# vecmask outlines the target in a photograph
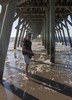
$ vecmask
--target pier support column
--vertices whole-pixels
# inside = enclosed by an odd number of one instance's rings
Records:
[[[1,34],[1,29],[4,16],[6,8],[5,4],[3,7],[2,5],[2,11],[0,17],[0,32]]]
[[[26,29],[24,27],[23,31],[22,38],[24,38],[25,31]]]
[[[56,29],[57,36],[58,38],[58,42],[60,42],[60,38],[58,29]]]
[[[46,50],[46,15],[44,18],[44,46]]]
[[[26,27],[26,24],[24,24],[23,32],[22,32],[22,36],[21,35],[20,44],[22,44],[23,39],[24,40],[24,34],[25,34],[25,30],[27,29],[25,28]],[[21,46],[22,46],[22,45]]]
[[[19,31],[21,18],[19,18],[17,30],[15,39],[14,48],[15,50],[16,48],[17,42]]]
[[[22,44],[23,39],[24,40],[25,28],[26,27],[24,27],[22,36],[20,40],[20,44]]]
[[[68,26],[66,20],[64,21],[67,29],[68,36],[70,44],[70,47],[72,47],[71,39],[70,36]]]
[[[58,42],[60,42],[57,30],[56,32],[58,40]]]
[[[24,25],[24,23],[23,23],[20,34],[18,42],[17,47],[19,47],[21,36],[23,31]]]
[[[60,41],[58,40],[57,31],[55,31],[55,36],[56,42]]]
[[[50,8],[50,35],[51,41],[50,39],[51,45],[50,50],[51,48],[50,53],[51,51],[51,56],[50,61],[54,63],[55,61],[55,0],[49,0]]]
[[[42,24],[41,36],[42,41],[42,45],[44,45],[44,26]]]
[[[59,31],[61,39],[62,44],[63,46],[63,39],[60,28],[59,27]]]
[[[70,15],[71,21],[72,23],[72,15]]]
[[[49,26],[49,18],[50,20],[49,15],[49,10],[47,6],[46,13],[46,43],[47,55],[49,58],[50,50],[50,39]]]
[[[46,26],[45,18],[44,16],[43,25],[43,37],[44,43],[43,41],[44,44],[45,49],[46,47],[46,28],[45,30]]]
[[[61,26],[64,38],[65,44],[67,47],[67,43],[64,31],[62,24],[61,25]]]
[[[9,0],[9,1],[6,7],[5,14],[3,20],[1,31],[0,40],[0,79],[2,79],[3,75],[4,68],[5,60],[7,53],[9,42],[10,37],[11,33],[12,25],[14,20],[14,16],[17,3],[17,0]]]

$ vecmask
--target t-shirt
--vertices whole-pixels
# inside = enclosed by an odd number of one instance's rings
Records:
[[[33,51],[31,49],[31,45],[32,45],[31,41],[30,41],[26,39],[24,39],[23,43],[23,47],[24,46],[26,50]],[[23,51],[23,55],[29,55],[29,53],[25,51]]]

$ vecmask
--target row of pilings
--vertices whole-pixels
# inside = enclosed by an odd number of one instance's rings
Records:
[[[41,34],[42,36],[42,40],[43,44],[47,50],[47,53],[48,55],[51,54],[51,62],[53,62],[54,64],[55,60],[55,0],[53,3],[52,0],[50,0],[50,7],[51,8],[47,7],[43,21],[42,25],[43,23],[42,28]],[[17,31],[15,41],[14,48],[15,50],[17,46],[18,47],[20,45],[22,38],[24,35],[25,29],[27,29],[26,25],[27,25],[26,21],[25,23],[24,20],[21,20],[20,16],[19,19],[17,27]],[[21,29],[20,30],[21,23],[22,25]],[[51,44],[50,42],[51,40]]]
[[[19,18],[18,20],[18,24],[16,28],[17,29],[16,34],[14,46],[14,49],[20,45],[21,41],[24,36],[25,30],[29,30],[28,25],[27,27],[27,23],[23,18],[22,20],[20,16],[14,18],[15,13],[16,9],[16,7],[18,0],[9,0],[8,4],[6,5],[2,5],[2,10],[0,20],[0,27],[1,25],[0,29],[1,33],[0,34],[0,48],[1,46],[0,51],[0,78],[2,79],[4,68],[5,61],[7,53],[9,43],[11,32],[13,22],[18,18]],[[63,42],[61,43],[67,45],[67,42],[64,30],[64,28],[66,28],[68,35],[70,45],[72,48],[71,36],[70,38],[69,29],[67,24],[68,22],[71,26],[72,24],[68,19],[64,19],[64,23],[60,21],[61,22],[57,21],[59,22],[56,21],[55,23],[55,0],[49,0],[49,4],[47,8],[46,7],[45,15],[43,19],[41,33],[42,39],[42,43],[47,51],[47,55],[51,62],[54,63],[55,63],[55,42]]]
[[[50,15],[48,13],[50,13],[48,12],[47,12],[44,19],[42,30],[41,32],[42,36],[42,43],[47,51],[47,55],[50,56],[51,54],[51,47],[52,43],[51,45],[52,39],[54,39],[53,42],[56,43],[54,42],[59,42],[63,44],[61,45],[66,45],[64,46],[70,45],[71,48],[72,46],[72,39],[70,35],[68,24],[72,26],[72,20],[70,23],[70,19],[72,18],[72,16],[69,15],[70,17],[69,19],[68,16],[66,20],[65,18],[62,22],[58,23],[55,23],[55,31],[53,31],[53,35],[50,33],[50,22],[51,24],[50,20]],[[51,58],[51,63],[52,62],[56,61],[54,59],[53,57],[53,59],[54,61],[52,61],[52,60]],[[52,47],[56,45],[54,43]],[[53,47],[52,51],[52,53],[54,49]],[[52,21],[52,25],[53,27],[53,23]],[[47,14],[49,15],[48,17]],[[52,36],[54,35],[54,37]]]

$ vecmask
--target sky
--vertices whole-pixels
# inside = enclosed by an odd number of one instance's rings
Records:
[[[13,24],[11,33],[11,37],[15,37],[16,35],[16,31],[15,27],[16,27],[18,23],[18,18]],[[67,23],[68,25],[69,30],[70,34],[71,37],[72,35],[72,26],[71,25]],[[65,29],[64,27],[65,36],[68,36],[67,33],[66,27]],[[71,21],[70,15],[69,17],[68,15],[68,19]],[[0,6],[0,14],[1,12],[1,4]]]

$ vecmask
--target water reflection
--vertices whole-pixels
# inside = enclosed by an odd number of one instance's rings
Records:
[[[1,81],[0,84],[4,87],[7,94],[7,98],[9,98],[6,100],[15,100],[13,98],[13,94],[17,96],[23,100],[39,100],[39,99],[33,96],[28,93],[25,92],[27,91],[21,90],[21,89],[17,87],[12,84],[8,83],[10,82],[5,81]],[[9,89],[10,92],[8,92]]]
[[[68,53],[67,51],[62,53],[61,51],[56,51],[56,57],[58,58],[57,61],[60,57],[60,60],[63,60],[63,62],[65,63],[60,64],[58,62],[55,64],[51,64],[49,60],[50,59],[46,60],[46,50],[40,45],[42,44],[38,44],[38,48],[37,46],[34,46],[34,50],[35,54],[29,67],[29,73],[30,71],[33,75],[29,77],[29,80],[26,80],[24,76],[25,74],[25,67],[23,57],[21,53],[22,52],[18,50],[14,51],[9,51],[7,58],[7,62],[6,63],[4,77],[6,81],[4,81],[3,85],[5,88],[6,94],[7,92],[8,99],[9,99],[11,95],[11,99],[16,100],[20,100],[20,99],[25,100],[39,100],[37,99],[44,100],[44,99],[47,100],[50,96],[50,100],[54,100],[55,96],[56,96],[56,100],[58,95],[58,100],[60,95],[63,99],[64,96],[68,98],[64,100],[68,100],[71,96],[72,98],[72,73],[71,69],[72,70],[71,66],[67,66],[70,64],[71,64],[69,59],[71,59],[71,55],[68,55]],[[19,99],[14,99],[13,97],[15,96],[19,98]],[[68,65],[64,62],[68,61]],[[64,60],[65,54],[66,56],[65,60]],[[57,50],[60,50],[60,48],[58,49],[57,47]],[[10,93],[10,95],[8,91],[12,92]],[[63,51],[64,48],[62,48],[62,51]],[[51,98],[52,96],[54,98],[52,99]],[[71,54],[71,52],[69,52],[70,54]],[[61,56],[58,55],[62,54],[61,55]]]
[[[17,54],[16,49],[14,53],[14,58],[17,58]]]
[[[41,84],[42,85],[50,88],[56,91],[66,95],[69,96],[71,96],[72,98],[72,87],[66,85],[52,80],[48,79],[45,78],[37,75],[33,75],[31,78],[31,80],[37,83],[37,84]],[[33,79],[34,77],[34,81]],[[37,81],[36,82],[36,80],[37,80]]]

